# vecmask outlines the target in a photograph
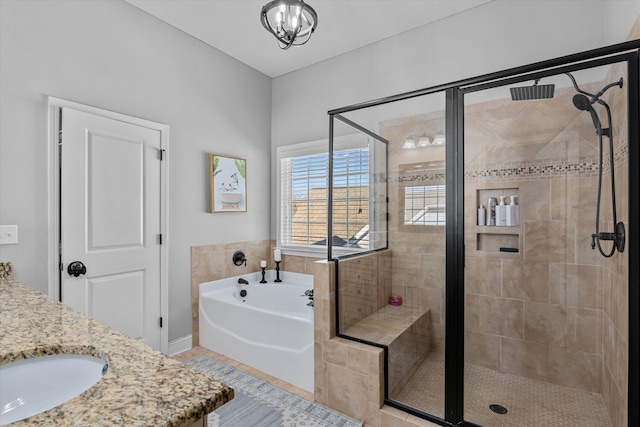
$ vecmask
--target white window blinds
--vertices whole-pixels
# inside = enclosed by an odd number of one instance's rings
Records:
[[[328,153],[301,154],[299,150],[289,156],[285,154],[280,156],[280,228],[279,245],[284,248],[325,249],[327,236],[328,164]],[[331,243],[335,246],[358,248],[368,248],[369,210],[369,156],[367,147],[334,152],[333,236]]]

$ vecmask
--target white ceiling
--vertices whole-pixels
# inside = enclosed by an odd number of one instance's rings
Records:
[[[493,0],[306,0],[318,13],[318,25],[308,44],[284,51],[279,48],[276,39],[262,27],[260,20],[261,8],[270,0],[124,0],[128,3],[150,14],[184,32],[220,50],[270,77],[276,77],[392,36],[487,3]]]

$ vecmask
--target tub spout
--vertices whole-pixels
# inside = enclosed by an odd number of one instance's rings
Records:
[[[238,284],[240,285],[245,284],[243,285],[248,285],[249,283],[248,281],[243,278],[239,278],[238,280]]]

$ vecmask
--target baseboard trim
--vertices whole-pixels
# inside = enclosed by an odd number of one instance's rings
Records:
[[[174,356],[180,353],[190,350],[192,347],[192,335],[188,335],[169,342],[169,356]]]

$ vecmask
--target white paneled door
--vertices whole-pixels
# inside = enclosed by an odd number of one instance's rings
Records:
[[[61,108],[61,130],[60,245],[62,276],[61,283],[62,301],[73,308],[157,349],[161,349],[161,147],[161,132],[139,125],[68,108]]]

